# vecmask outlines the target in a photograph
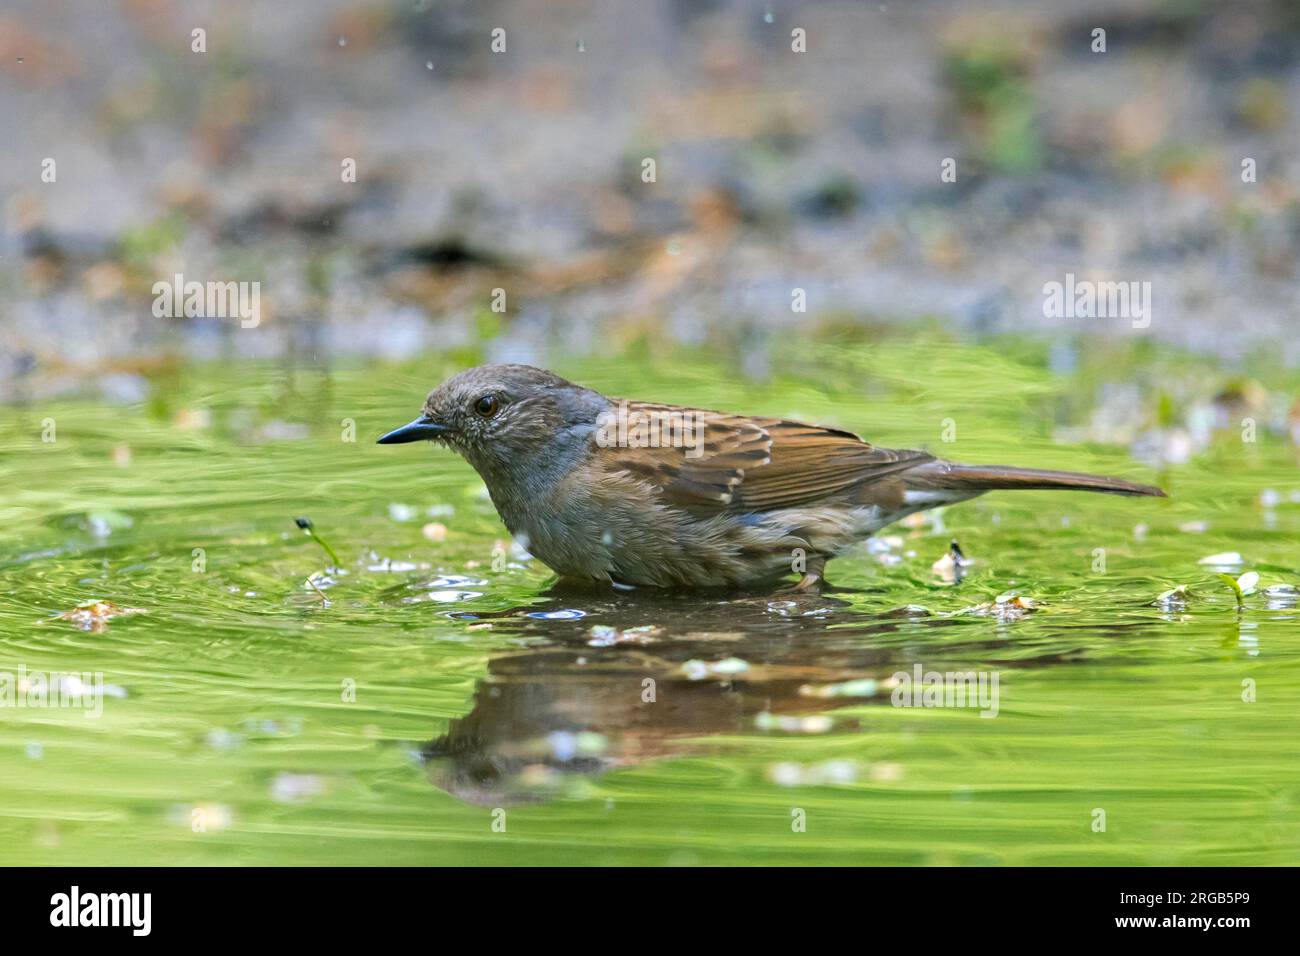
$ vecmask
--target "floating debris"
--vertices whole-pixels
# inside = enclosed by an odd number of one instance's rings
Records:
[[[309,587],[320,591],[334,586],[338,583],[337,578],[346,575],[350,572],[339,568],[333,568],[328,571],[317,571],[308,576],[304,584],[305,588]]]
[[[1180,585],[1162,592],[1151,604],[1167,611],[1178,611],[1185,610],[1191,595],[1191,591],[1187,585]]]
[[[760,730],[799,733],[821,734],[830,732],[833,728],[833,719],[826,715],[809,715],[805,716],[777,715],[764,711],[755,716],[755,727]]]
[[[448,532],[447,526],[439,522],[432,522],[425,524],[422,528],[422,535],[427,539],[436,543],[440,543],[446,540]]]
[[[229,806],[222,804],[206,804],[186,805],[178,804],[171,807],[167,816],[170,822],[190,828],[194,833],[203,833],[227,829],[233,823],[233,814]]]
[[[98,677],[95,684],[87,683],[75,674],[61,674],[54,683],[54,689],[61,699],[75,701],[79,700],[92,701],[98,698],[109,697],[124,699],[128,697],[126,689],[118,685],[104,684]],[[30,690],[31,680],[19,680],[17,687],[20,692],[26,693]]]
[[[654,642],[655,636],[662,632],[660,627],[652,625],[647,625],[620,630],[608,625],[594,625],[590,631],[592,637],[587,642],[589,646],[598,647],[606,647],[621,644],[649,644]]]
[[[274,419],[264,423],[255,433],[254,440],[260,442],[293,441],[305,440],[310,437],[310,428],[306,423],[292,422],[279,419]]]
[[[903,775],[903,764],[894,762],[879,762],[871,765],[869,772],[870,779],[874,782],[894,782],[900,780]]]
[[[246,738],[242,734],[222,728],[213,728],[204,738],[206,745],[215,750],[227,751],[237,749],[243,745]]]
[[[119,606],[103,600],[92,600],[81,604],[71,610],[59,614],[56,619],[69,621],[81,630],[93,633],[104,633],[110,620],[115,617],[146,613],[144,609]]]
[[[1244,565],[1245,561],[1242,555],[1237,552],[1223,552],[1204,557],[1198,561],[1198,565],[1225,568],[1238,567]]]
[[[965,612],[974,615],[995,617],[1004,622],[1019,620],[1040,609],[1045,603],[1021,595],[1017,592],[1011,591],[1000,595],[993,601],[969,607]]]
[[[550,757],[558,762],[565,763],[581,758],[597,757],[609,751],[609,740],[604,735],[590,731],[555,731],[546,736],[545,743]]]
[[[388,506],[388,514],[391,520],[404,523],[414,520],[417,515],[417,509],[410,505],[399,503],[390,503]]]
[[[127,514],[109,509],[103,509],[72,517],[77,526],[99,540],[107,538],[113,533],[131,528],[135,521]]]
[[[728,677],[743,673],[750,669],[750,663],[734,656],[715,662],[708,662],[696,659],[688,660],[681,665],[680,669],[689,680],[699,680],[714,676]]]
[[[326,789],[325,779],[317,774],[306,774],[282,772],[276,775],[271,786],[271,797],[278,802],[285,803],[301,802],[324,793]]]
[[[311,588],[319,596],[324,607],[330,607],[330,602],[327,596],[321,589],[310,576],[306,579],[305,584]]]
[[[302,718],[294,717],[282,722],[269,718],[257,718],[251,717],[243,720],[240,725],[247,735],[258,735],[275,737],[294,736],[302,732]]]
[[[1140,435],[1131,443],[1130,452],[1134,458],[1151,467],[1159,469],[1172,465],[1186,464],[1201,446],[1187,431],[1179,428],[1156,428]]]
[[[800,696],[825,699],[846,697],[859,698],[875,697],[883,689],[890,689],[899,683],[893,677],[882,681],[870,678],[861,678],[839,683],[819,685],[807,684],[800,686],[798,692]]]
[[[185,408],[177,410],[173,418],[173,424],[179,431],[195,431],[207,429],[211,426],[211,414],[208,409],[200,408]]]
[[[811,786],[845,784],[853,783],[858,779],[861,767],[855,760],[831,760],[816,764],[801,764],[794,762],[782,762],[769,765],[767,779],[778,786]]]

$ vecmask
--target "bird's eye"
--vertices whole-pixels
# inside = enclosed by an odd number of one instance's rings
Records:
[[[491,394],[486,394],[479,398],[474,405],[475,412],[482,417],[489,418],[493,416],[497,413],[499,406],[499,402],[495,395]]]

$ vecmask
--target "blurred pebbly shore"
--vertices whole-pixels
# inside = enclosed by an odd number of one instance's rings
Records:
[[[765,351],[793,330],[821,325],[868,327],[938,321],[977,337],[1006,331],[1072,339],[1140,337],[1241,363],[1260,353],[1290,366],[1300,362],[1300,186],[1300,8],[1283,0],[1232,3],[1052,2],[544,2],[537,0],[246,2],[131,0],[106,5],[10,0],[0,12],[0,188],[0,402],[96,385],[113,400],[137,401],[152,365],[179,357],[401,358],[427,349],[481,344],[488,359],[544,362],[549,349],[583,353],[650,339],[691,344],[741,343],[746,373],[761,374]],[[152,286],[180,274],[187,280],[261,283],[258,327],[221,317],[156,318]],[[1067,279],[1151,283],[1150,322],[1044,316],[1044,285]],[[1093,52],[1095,29],[1105,29],[1105,52]],[[504,290],[504,312],[493,312],[494,289]],[[506,50],[490,49],[499,27]]]

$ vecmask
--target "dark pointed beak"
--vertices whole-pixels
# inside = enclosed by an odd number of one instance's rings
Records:
[[[384,435],[377,440],[377,444],[392,444],[405,443],[436,438],[451,430],[446,426],[423,416]]]

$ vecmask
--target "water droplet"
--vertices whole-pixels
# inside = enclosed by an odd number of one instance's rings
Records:
[[[417,587],[424,589],[435,589],[480,587],[488,583],[485,579],[459,575],[441,575]]]
[[[367,566],[367,570],[373,572],[396,573],[403,573],[413,571],[418,569],[419,565],[414,562],[409,562],[397,561],[387,558],[383,558]]]
[[[278,802],[289,803],[303,801],[324,793],[326,789],[325,779],[317,774],[306,774],[279,772],[271,784],[271,797]]]
[[[209,747],[219,750],[233,750],[243,745],[245,739],[243,735],[223,728],[214,728],[205,736],[205,741]]]
[[[567,762],[575,758],[577,754],[576,736],[572,732],[556,731],[549,735],[548,739],[555,759],[561,762]]]
[[[774,23],[775,18],[772,10],[769,7],[765,12],[763,17],[764,23],[770,24]]]
[[[562,609],[562,610],[543,612],[528,612],[526,616],[534,619],[545,620],[572,620],[582,618],[586,616],[586,612],[576,609]]]
[[[417,513],[416,509],[412,506],[401,503],[391,503],[388,507],[388,513],[391,520],[399,522],[407,522],[412,520],[416,517]]]
[[[577,51],[581,53],[586,52],[585,44],[583,40],[579,39],[576,45]]]
[[[337,42],[339,47],[345,47],[347,43],[346,37],[340,35]]]
[[[428,60],[425,65],[427,70],[432,71],[434,67],[433,60]]]
[[[438,603],[455,603],[481,597],[483,592],[451,590],[430,591],[427,596],[428,600]]]

